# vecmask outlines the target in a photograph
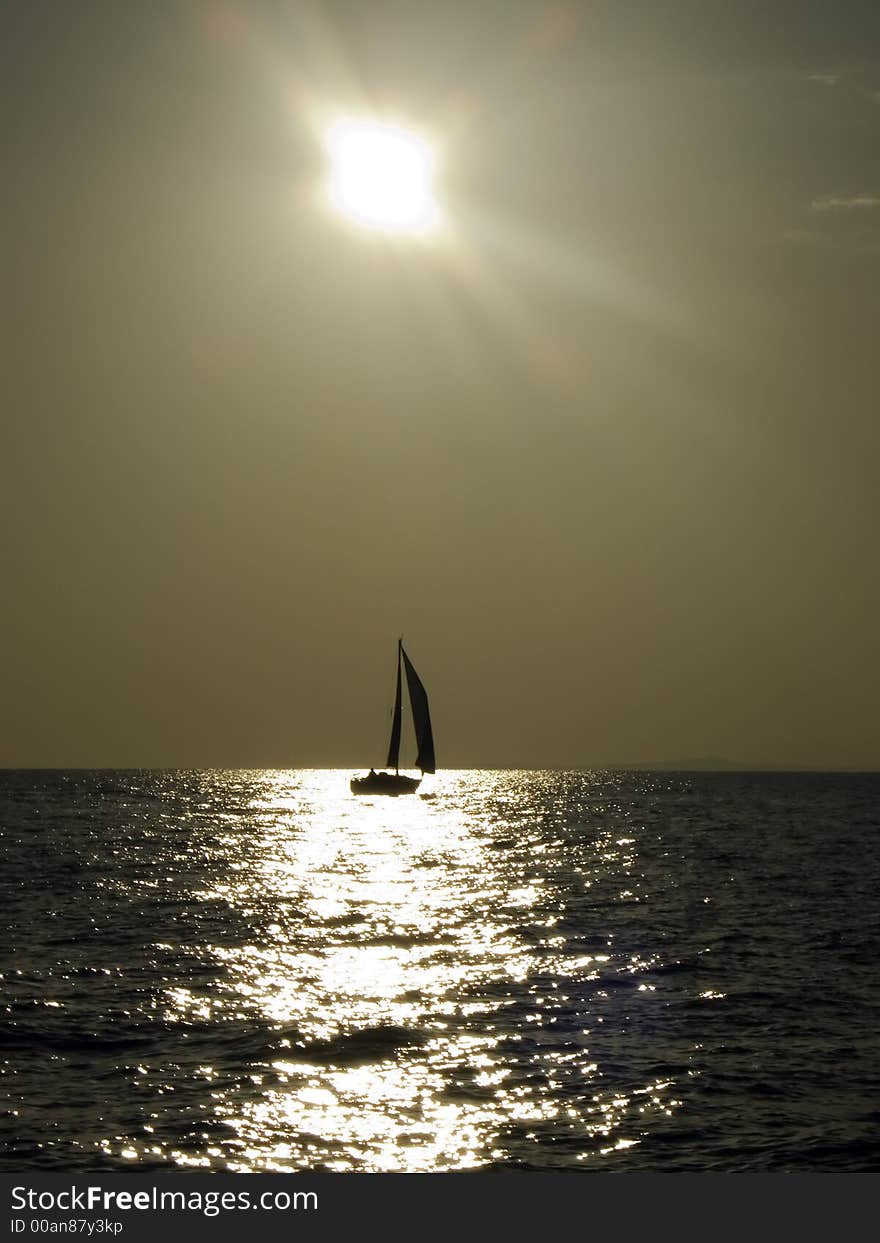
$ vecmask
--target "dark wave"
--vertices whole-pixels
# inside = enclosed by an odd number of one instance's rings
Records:
[[[348,1066],[385,1060],[401,1050],[409,1048],[420,1047],[426,1043],[426,1037],[419,1032],[392,1025],[381,1025],[342,1034],[323,1041],[298,1041],[284,1047],[284,1057],[319,1064]]]

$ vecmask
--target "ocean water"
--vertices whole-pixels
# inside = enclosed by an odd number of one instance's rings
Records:
[[[356,799],[348,790],[348,773],[328,771],[0,772],[3,845],[2,1025],[0,1031],[5,1124],[1,1167],[11,1171],[430,1171],[469,1170],[662,1171],[865,1171],[880,1168],[880,775],[683,774],[459,771],[425,780],[426,797]]]

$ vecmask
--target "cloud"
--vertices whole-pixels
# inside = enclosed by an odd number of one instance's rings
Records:
[[[867,210],[880,208],[880,196],[866,193],[862,193],[848,197],[828,196],[813,200],[811,206],[814,211],[838,211]]]
[[[880,91],[876,84],[876,67],[868,70],[850,70],[843,73],[826,71],[807,74],[805,80],[826,89],[837,88],[840,95],[863,99],[875,104],[880,103]]]

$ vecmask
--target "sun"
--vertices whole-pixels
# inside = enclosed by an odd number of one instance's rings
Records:
[[[426,234],[436,225],[438,213],[432,190],[434,162],[432,151],[421,137],[397,125],[365,120],[344,120],[336,123],[329,131],[327,143],[331,159],[330,198],[336,210],[366,228],[392,234]]]

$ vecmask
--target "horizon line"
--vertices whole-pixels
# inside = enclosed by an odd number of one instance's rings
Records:
[[[442,773],[481,772],[553,772],[560,773],[645,772],[720,775],[732,773],[825,774],[842,773],[860,775],[880,774],[880,767],[867,767],[848,765],[828,767],[809,765],[747,764],[719,761],[717,767],[690,760],[681,764],[653,762],[630,764],[604,764],[577,766],[556,766],[540,765],[535,767],[486,765],[450,766],[423,776],[433,776]],[[275,772],[295,771],[314,772],[337,772],[360,771],[365,765],[267,764],[6,764],[0,763],[0,772],[210,772],[215,771],[238,772],[256,771]]]

